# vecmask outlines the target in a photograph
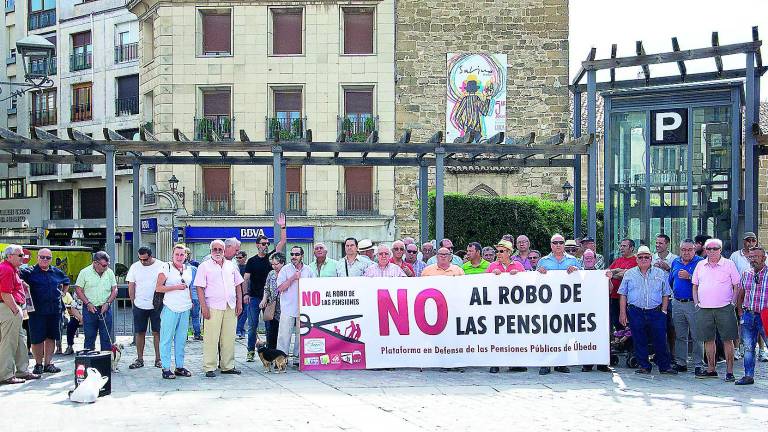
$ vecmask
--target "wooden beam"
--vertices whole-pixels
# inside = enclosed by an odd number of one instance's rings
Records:
[[[31,130],[31,135],[33,139],[37,139],[44,142],[47,141],[55,141],[61,139],[56,135],[52,134],[38,127],[32,127]]]
[[[245,130],[241,129],[240,129],[239,133],[240,137],[240,141],[244,143],[248,143],[251,141],[250,140]],[[255,156],[255,152],[253,151],[249,151],[247,152],[250,158],[256,157]]]
[[[761,51],[759,47],[756,51],[756,68],[761,70],[762,66],[763,68],[762,61]],[[759,41],[758,26],[753,26],[752,29],[752,34],[753,42],[755,42]]]
[[[202,165],[210,164],[251,165],[265,166],[270,165],[272,158],[267,156],[258,156],[254,159],[239,157],[203,156],[196,158],[186,155],[173,155],[169,157],[146,155],[136,158],[124,154],[115,156],[115,164],[128,164],[137,163],[149,165],[166,164]],[[328,157],[313,157],[308,159],[303,157],[286,157],[287,165],[346,166],[420,166],[424,164],[434,166],[435,158],[400,157],[393,160],[387,157],[381,158],[344,157],[336,159]],[[103,155],[99,154],[83,155],[67,155],[57,154],[53,155],[31,154],[0,154],[0,163],[34,163],[47,162],[61,164],[83,163],[96,164],[104,164],[105,160]],[[519,159],[506,159],[500,162],[494,159],[481,159],[473,162],[471,166],[506,167],[517,167],[521,166],[536,167],[547,167],[551,166],[570,167],[574,164],[571,159],[555,159],[551,162],[546,159],[535,159],[525,162]],[[445,166],[467,166],[466,161],[458,159],[445,159]]]
[[[541,145],[560,145],[564,143],[566,133],[561,132],[557,133],[541,142]]]
[[[722,75],[723,71],[723,66],[722,59],[720,55],[716,55],[714,56],[716,68],[718,73],[718,75]],[[719,47],[719,37],[718,32],[714,31],[716,32],[712,32],[711,43],[712,41],[712,47]]]
[[[671,52],[619,58],[588,61],[582,62],[582,67],[586,70],[601,70],[613,68],[618,68],[684,61],[706,58],[711,58],[717,55],[723,56],[753,52],[760,48],[762,41],[751,41],[753,42],[740,43],[675,52]]]
[[[687,73],[687,69],[684,61],[678,61],[677,64],[680,74],[682,81],[686,81],[685,80]],[[672,37],[672,42],[673,52],[680,52],[680,48],[677,37]]]
[[[140,138],[141,141],[158,141],[157,139],[152,132],[148,131],[142,124],[139,128]]]
[[[617,53],[617,44],[612,44],[611,49],[611,58],[615,60]],[[610,81],[612,87],[615,82],[615,68],[610,68]]]
[[[618,81],[611,87],[610,83],[606,82],[597,83],[596,90],[599,92],[617,89],[630,89],[647,86],[657,86],[678,84],[682,82],[690,83],[714,81],[720,80],[745,78],[746,74],[744,69],[737,69],[733,70],[725,70],[721,76],[716,72],[708,72],[692,74],[688,74],[684,80],[678,75],[651,78],[647,83],[644,79],[635,79]],[[571,87],[571,91],[586,92],[586,84],[581,84]],[[765,73],[765,67],[757,73]]]
[[[126,141],[125,137],[124,137],[118,133],[109,129],[109,128],[103,128],[102,130],[103,134],[106,141]]]
[[[639,56],[645,56],[646,54],[643,45],[642,41],[636,41],[636,54]],[[641,66],[646,82],[647,83],[650,79],[650,70],[648,65],[646,64],[641,65]]]
[[[572,82],[572,85],[577,86],[586,73],[586,69],[584,67],[582,62],[582,65],[576,75],[576,76]],[[595,60],[596,52],[596,47],[591,47],[590,51],[585,61],[590,62]]]

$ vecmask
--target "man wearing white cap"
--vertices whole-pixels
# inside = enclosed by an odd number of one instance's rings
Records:
[[[743,248],[732,253],[729,258],[736,266],[739,274],[743,274],[746,271],[751,269],[749,258],[750,250],[757,245],[758,241],[754,232],[745,232],[742,237],[743,241]]]
[[[620,295],[620,323],[625,326],[629,323],[634,339],[634,354],[640,366],[635,372],[639,374],[650,374],[652,367],[649,361],[648,344],[648,337],[649,333],[654,348],[655,356],[655,362],[659,368],[660,373],[676,375],[677,371],[671,367],[670,353],[668,349],[666,331],[666,316],[668,312],[669,300],[671,293],[667,272],[658,267],[652,266],[652,255],[650,249],[646,246],[640,246],[636,253],[637,266],[626,271],[618,291]]]
[[[359,243],[358,248],[359,252],[362,256],[366,258],[372,263],[375,261],[375,249],[373,244],[370,239],[362,239]]]

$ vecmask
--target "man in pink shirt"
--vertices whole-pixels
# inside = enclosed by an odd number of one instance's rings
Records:
[[[716,358],[715,334],[719,333],[722,340],[726,358],[726,376],[725,381],[731,382],[736,380],[733,374],[734,354],[734,340],[738,338],[737,321],[733,304],[734,294],[739,291],[740,275],[735,265],[732,261],[721,256],[722,244],[721,239],[711,238],[704,243],[704,250],[708,258],[697,264],[692,277],[693,299],[694,305],[698,308],[695,313],[697,340],[704,343],[708,366],[707,371],[700,374],[696,378],[714,378],[718,376],[715,370]]]
[[[221,374],[241,374],[240,370],[235,369],[234,358],[234,340],[237,318],[242,312],[242,285],[243,279],[236,265],[224,257],[225,242],[216,239],[210,243],[211,259],[203,262],[198,268],[194,283],[198,293],[201,311],[204,321],[203,353],[204,369],[207,377],[215,377],[215,371],[220,357]]]
[[[496,250],[496,261],[492,262],[486,270],[487,273],[492,273],[498,275],[502,273],[509,273],[514,275],[518,272],[524,272],[526,270],[522,263],[516,260],[512,259],[513,246],[511,242],[507,240],[502,240],[495,246]]]
[[[387,245],[379,244],[377,252],[377,262],[369,266],[364,272],[364,276],[369,277],[406,277],[406,274],[398,264],[390,262],[392,255],[390,249]]]

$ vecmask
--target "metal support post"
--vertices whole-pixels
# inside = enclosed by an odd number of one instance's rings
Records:
[[[582,238],[581,219],[582,189],[581,166],[581,155],[574,155],[573,178],[573,184],[574,188],[573,193],[574,210],[573,223],[574,238]],[[576,140],[581,137],[581,92],[575,91],[573,95],[573,136]]]
[[[587,198],[587,225],[588,235],[593,238],[596,238],[596,215],[597,193],[597,143],[595,142],[589,146],[588,161]],[[588,91],[587,105],[588,119],[588,133],[592,134],[596,133],[596,70],[590,70],[587,72],[588,78],[588,83],[587,87]]]
[[[132,222],[133,228],[132,238],[131,259],[136,256],[138,249],[141,245],[140,210],[141,206],[140,181],[140,169],[141,165],[137,163],[132,164],[133,198],[133,215]]]
[[[435,149],[436,162],[435,160],[436,176],[436,187],[435,228],[435,238],[438,242],[444,238],[444,178],[445,170],[444,166],[445,148],[439,147]]]
[[[421,165],[419,168],[419,186],[420,208],[420,239],[422,244],[429,241],[428,210],[429,201],[428,196],[428,165]]]
[[[281,228],[277,222],[277,216],[284,211],[282,211],[282,202],[281,195],[283,195],[282,186],[283,182],[282,177],[282,166],[281,168],[283,154],[281,146],[272,146],[273,160],[273,219],[274,237],[273,241],[276,245],[280,240]]]
[[[106,178],[106,193],[106,251],[110,257],[110,266],[113,270],[117,259],[116,254],[115,231],[115,154],[114,147],[110,146],[105,152]]]

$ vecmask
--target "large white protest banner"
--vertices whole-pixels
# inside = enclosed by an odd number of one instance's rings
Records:
[[[608,280],[603,271],[578,271],[569,275],[564,271],[550,271],[545,275],[535,272],[495,275],[491,274],[455,277],[389,278],[317,278],[300,280],[300,336],[301,369],[309,370],[356,369],[402,367],[517,366],[549,366],[583,364],[609,364]]]

